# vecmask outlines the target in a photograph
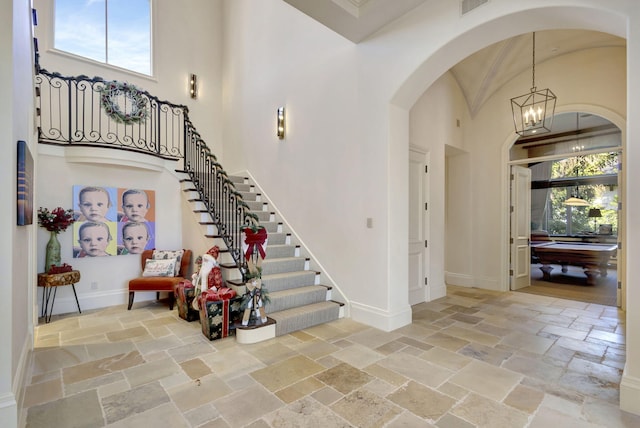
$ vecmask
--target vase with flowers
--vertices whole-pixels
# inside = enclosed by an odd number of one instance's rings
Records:
[[[38,211],[38,224],[50,232],[50,238],[46,247],[45,268],[45,272],[49,272],[52,266],[56,265],[60,265],[61,261],[60,247],[60,243],[57,238],[58,234],[65,231],[69,226],[75,222],[73,209],[64,210],[61,206],[50,211],[46,208],[40,207]]]

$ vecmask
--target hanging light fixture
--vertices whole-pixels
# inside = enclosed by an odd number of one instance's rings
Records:
[[[590,206],[591,204],[585,200],[579,197],[579,187],[576,183],[575,193],[571,195],[572,196],[565,200],[564,205],[581,207]],[[579,113],[576,113],[576,143],[572,150],[577,151],[581,151],[585,147],[580,145],[580,140],[578,136],[580,132],[579,117]],[[577,161],[575,167],[575,174],[577,178],[580,172],[579,167],[579,161]],[[579,159],[583,159],[580,156]]]
[[[577,207],[584,206],[590,206],[590,204],[585,200],[578,197],[577,192],[575,197],[573,196],[567,199],[564,203],[564,205],[571,206],[579,206]],[[576,193],[578,188],[578,186],[577,185],[576,188]]]
[[[511,102],[514,124],[516,133],[522,136],[528,136],[550,132],[554,114],[556,101],[556,97],[550,89],[537,90],[535,83],[535,32],[533,33],[532,64],[532,85],[530,93],[512,98]]]

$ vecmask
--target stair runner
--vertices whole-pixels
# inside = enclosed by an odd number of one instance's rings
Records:
[[[283,225],[275,221],[275,214],[269,211],[268,203],[261,200],[261,195],[253,191],[255,187],[248,183],[248,179],[243,177],[229,177],[253,213],[257,215],[262,226],[268,231],[268,244],[266,250],[266,257],[262,263],[262,286],[268,290],[270,302],[265,305],[266,315],[275,321],[275,335],[279,336],[334,320],[342,316],[341,303],[331,300],[331,287],[319,284],[321,273],[309,270],[309,260],[300,256],[300,247],[291,243],[291,234],[282,230]],[[241,281],[239,272],[221,239],[216,234],[208,213],[198,204],[200,197],[194,189],[190,181],[183,181],[183,190],[191,194],[189,201],[196,205],[195,212],[200,214],[201,224],[209,226],[212,232],[205,235],[213,240],[212,245],[218,245],[221,250],[221,266],[226,284],[237,291],[239,295],[244,294],[245,288]]]

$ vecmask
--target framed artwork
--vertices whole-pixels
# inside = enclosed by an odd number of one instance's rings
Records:
[[[153,249],[155,245],[155,194],[153,190],[86,185],[73,185],[74,216],[77,221],[73,224],[74,258],[139,254],[146,249]]]
[[[25,141],[20,140],[17,144],[17,225],[29,225],[33,223],[33,185],[34,171],[33,160],[28,147]]]

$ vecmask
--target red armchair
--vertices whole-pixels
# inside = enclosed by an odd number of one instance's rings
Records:
[[[164,276],[150,277],[141,276],[129,281],[129,295],[128,308],[130,311],[134,300],[134,292],[143,292],[156,291],[158,300],[160,292],[169,292],[169,302],[170,310],[172,310],[175,302],[174,289],[174,285],[184,280],[189,268],[192,254],[191,250],[184,250],[178,275],[173,277]],[[151,258],[154,250],[144,250],[141,254],[141,267],[143,272],[145,268],[147,259]]]

